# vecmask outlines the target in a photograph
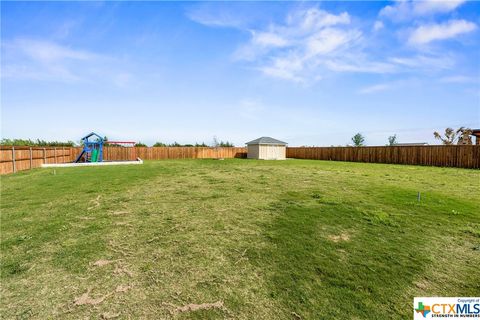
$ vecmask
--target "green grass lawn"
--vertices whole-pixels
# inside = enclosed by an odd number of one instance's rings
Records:
[[[105,318],[158,319],[167,318],[192,319],[403,319],[412,317],[413,296],[479,296],[480,286],[480,171],[460,169],[300,160],[268,161],[232,159],[223,161],[209,160],[171,160],[148,162],[141,166],[74,168],[40,169],[1,177],[1,292],[0,313],[4,319],[62,319]],[[417,192],[421,192],[421,201],[417,202]]]

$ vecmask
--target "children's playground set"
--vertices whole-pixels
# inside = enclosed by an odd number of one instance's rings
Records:
[[[99,135],[93,132],[81,138],[82,142],[83,148],[76,158],[74,162],[70,163],[50,164],[43,164],[42,167],[64,167],[87,166],[114,165],[141,164],[144,162],[139,158],[134,161],[127,160],[125,161],[110,161],[104,160],[104,146],[108,145],[113,146],[134,147],[137,142],[129,141],[114,141],[106,140]]]

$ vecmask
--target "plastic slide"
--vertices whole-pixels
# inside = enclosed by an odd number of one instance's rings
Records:
[[[97,162],[98,158],[98,151],[97,149],[93,149],[91,155],[91,162]]]

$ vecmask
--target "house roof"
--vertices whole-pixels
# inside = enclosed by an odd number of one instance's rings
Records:
[[[245,143],[248,145],[287,145],[287,143],[270,137],[261,137],[259,138]]]

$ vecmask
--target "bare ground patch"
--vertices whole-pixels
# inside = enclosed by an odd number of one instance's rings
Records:
[[[102,267],[103,266],[108,265],[115,262],[116,261],[118,260],[109,260],[101,259],[99,260],[98,260],[93,263],[92,262],[92,266],[98,267]]]
[[[123,293],[129,291],[132,287],[133,286],[125,285],[120,285],[116,287],[115,292],[118,293]]]
[[[101,303],[108,297],[112,294],[111,293],[95,298],[90,297],[90,293],[92,289],[91,288],[87,290],[87,292],[78,297],[74,299],[74,304],[75,306],[86,305],[97,305]]]
[[[91,200],[92,206],[88,207],[87,210],[91,210],[100,206],[100,201],[101,195],[98,195],[96,198],[96,199]]]
[[[110,213],[110,214],[114,216],[125,215],[130,213],[129,211],[121,210],[119,211],[114,211]]]
[[[346,232],[342,232],[341,234],[337,235],[330,235],[329,234],[328,239],[336,243],[338,242],[345,241],[350,241],[351,236],[350,234]]]
[[[134,276],[133,272],[132,272],[125,267],[120,265],[116,265],[114,271],[114,273],[118,275],[125,274],[129,276],[129,277],[133,277]]]
[[[193,304],[189,304],[182,306],[177,306],[173,304],[167,303],[162,303],[165,305],[173,309],[170,310],[171,314],[172,313],[195,312],[193,311],[203,310],[218,309],[225,310],[224,304],[223,301],[215,301],[217,302],[209,303]]]

